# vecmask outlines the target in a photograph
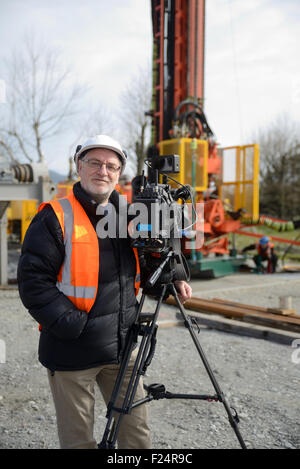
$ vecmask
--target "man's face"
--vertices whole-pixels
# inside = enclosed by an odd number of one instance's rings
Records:
[[[121,164],[120,160],[114,151],[107,149],[103,149],[99,148],[88,151],[88,152],[83,159],[78,161],[78,166],[77,170],[81,180],[81,185],[83,188],[92,198],[100,203],[106,202],[118,182],[121,169]],[[117,171],[111,170],[118,168]],[[106,163],[101,166],[100,168],[101,163]]]

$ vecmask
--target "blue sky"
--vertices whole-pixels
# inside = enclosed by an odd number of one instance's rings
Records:
[[[281,113],[300,123],[300,56],[299,52],[300,34],[300,0],[206,0],[205,75],[205,111],[209,122],[221,146],[252,143],[252,135],[260,128],[267,125]],[[17,46],[25,32],[31,29],[44,36],[49,44],[60,48],[66,61],[74,69],[74,78],[89,85],[88,101],[103,103],[107,110],[113,113],[118,104],[119,95],[138,69],[151,63],[152,35],[150,0],[0,0],[0,80],[2,60],[13,46]],[[62,172],[67,172],[69,151],[74,135],[56,136],[46,147],[46,156],[50,168]]]

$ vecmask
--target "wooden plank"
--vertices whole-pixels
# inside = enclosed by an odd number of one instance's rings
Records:
[[[234,302],[229,300],[217,298],[213,298],[211,301],[218,303],[238,306],[244,308],[251,309],[255,311],[266,312],[264,313],[268,312],[268,309],[266,308],[256,306],[252,305],[242,304],[243,303]]]
[[[247,336],[261,339],[268,340],[287,345],[291,345],[292,341],[299,338],[299,332],[284,330],[281,328],[276,328],[263,324],[258,324],[226,318],[220,315],[208,314],[192,311],[189,314],[192,318],[196,320],[200,327],[212,328],[224,332],[229,332],[235,334],[239,334],[243,336]],[[178,311],[177,318],[182,317]]]
[[[277,309],[271,311],[275,314],[278,314],[286,316],[296,316],[300,317],[298,313],[297,314],[297,310],[293,309],[280,309],[276,310]]]
[[[191,299],[185,302],[184,307],[191,310],[206,313],[218,314],[227,317],[259,324],[267,324],[269,327],[280,328],[291,331],[300,332],[300,318],[293,316],[285,316],[263,311],[256,310],[253,306],[249,308],[247,304],[242,307],[234,305],[222,304],[213,300],[203,299],[192,297]],[[175,299],[172,296],[165,301],[169,304],[176,305]]]
[[[253,310],[254,311],[266,313],[281,314],[285,316],[290,316],[288,315],[295,316],[300,316],[295,309],[291,309],[269,308],[265,308],[252,305],[248,305],[236,302],[218,298],[213,298],[213,301],[217,303],[235,306],[241,307],[247,309]]]
[[[263,318],[273,319],[277,321],[290,322],[288,323],[296,324],[300,326],[300,317],[290,316],[292,317],[282,316],[282,317],[277,314],[267,311],[262,311],[255,309],[252,305],[249,309],[249,305],[238,306],[232,303],[228,304],[218,304],[213,300],[201,299],[193,297],[189,302],[192,304],[185,303],[185,307],[192,306],[208,308],[211,312],[223,312],[224,314],[240,317],[244,315],[251,315]]]

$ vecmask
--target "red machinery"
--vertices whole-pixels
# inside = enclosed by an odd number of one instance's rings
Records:
[[[156,142],[169,138],[173,123],[175,110],[179,110],[183,103],[188,97],[192,98],[194,104],[201,104],[203,99],[204,81],[204,26],[205,0],[152,0],[153,48],[153,63],[154,117],[153,126],[154,138]]]
[[[205,240],[198,260],[210,253],[220,255],[229,253],[228,240],[227,234],[239,228],[241,222],[229,218],[219,197],[208,193],[212,190],[209,186],[210,181],[221,178],[222,162],[218,154],[217,145],[212,131],[209,126],[203,111],[204,91],[204,58],[205,28],[205,0],[152,0],[153,48],[153,82],[152,143],[158,146],[162,154],[170,149],[170,145],[163,143],[170,139],[174,144],[174,148],[182,148],[180,141],[184,141],[185,145],[195,140],[199,142],[199,148],[205,139],[207,150],[205,167],[203,152],[197,155],[198,163],[202,168],[203,173],[200,182],[191,185],[196,186],[196,201],[204,200],[204,226]],[[192,153],[187,149],[180,156],[181,162],[187,167],[190,163]],[[187,179],[192,171],[183,175],[184,183],[191,183]],[[186,254],[190,254],[189,250],[184,250]]]

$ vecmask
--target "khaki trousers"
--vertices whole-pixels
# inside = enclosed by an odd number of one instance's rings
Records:
[[[55,371],[53,377],[48,369],[48,377],[56,411],[58,435],[61,449],[90,449],[97,448],[97,443],[93,436],[94,422],[94,406],[95,402],[94,391],[94,385],[96,382],[107,405],[110,399],[120,365],[106,365],[85,370],[75,371]],[[124,415],[118,433],[118,449],[148,449],[152,447],[148,422],[148,413],[147,404],[143,404],[133,409],[129,415]],[[124,397],[136,355],[135,350],[131,358],[119,397],[119,401],[115,405],[120,406],[120,402]],[[145,395],[141,377],[134,400],[142,399]]]

